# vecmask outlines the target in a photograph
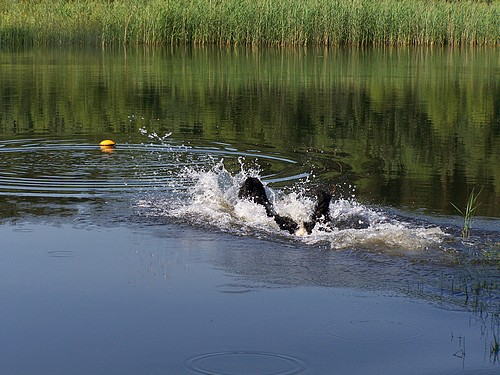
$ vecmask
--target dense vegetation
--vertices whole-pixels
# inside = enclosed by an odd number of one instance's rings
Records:
[[[500,45],[500,1],[390,0],[196,0],[189,1],[167,0],[4,0],[0,4],[0,44],[17,45],[46,44],[87,44],[92,45],[123,44],[172,44],[301,45]]]

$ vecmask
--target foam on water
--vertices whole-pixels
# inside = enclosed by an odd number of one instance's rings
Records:
[[[272,189],[266,182],[266,177],[260,175],[260,171],[255,169],[246,169],[244,162],[240,160],[241,170],[233,175],[225,169],[223,158],[210,168],[206,166],[202,168],[186,167],[180,174],[181,181],[192,180],[191,186],[186,190],[167,197],[151,196],[138,202],[139,207],[147,208],[147,215],[164,216],[195,225],[215,228],[219,230],[245,235],[269,236],[303,242],[307,244],[328,244],[333,249],[360,247],[388,252],[417,251],[432,246],[438,246],[446,235],[438,226],[425,227],[391,218],[383,211],[360,204],[353,197],[331,201],[330,210],[333,227],[316,226],[311,234],[301,236],[291,235],[280,229],[273,219],[267,216],[264,207],[247,200],[238,199],[238,190],[246,177],[255,176],[262,179],[266,187],[266,191],[278,214],[288,216],[300,223],[309,220],[316,200],[308,194],[307,183],[301,183],[289,192]]]

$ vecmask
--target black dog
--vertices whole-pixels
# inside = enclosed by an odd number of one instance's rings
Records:
[[[301,226],[291,218],[277,214],[268,198],[262,183],[258,178],[252,177],[248,177],[240,188],[237,196],[241,199],[248,199],[258,204],[262,205],[265,209],[268,217],[273,217],[280,229],[288,231],[290,234],[294,234]],[[313,229],[317,223],[326,223],[331,221],[329,211],[329,207],[332,197],[330,193],[324,190],[319,189],[316,191],[317,201],[310,221],[303,223],[304,228],[308,234],[311,234]]]

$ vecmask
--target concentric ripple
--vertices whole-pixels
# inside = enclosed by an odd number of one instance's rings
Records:
[[[192,371],[199,374],[236,375],[236,374],[289,375],[298,374],[305,371],[306,367],[304,362],[296,358],[281,354],[264,352],[244,351],[228,351],[226,352],[218,352],[205,354],[194,357],[187,361],[187,367]]]
[[[404,342],[416,339],[424,334],[423,329],[407,323],[396,321],[365,320],[363,321],[352,321],[333,324],[326,327],[326,333],[332,336],[338,337],[347,340],[367,343],[384,344],[392,344]]]
[[[71,141],[55,141],[39,139],[0,141],[0,195],[43,197],[63,197],[84,198],[99,195],[119,194],[139,189],[153,189],[161,187],[167,189],[185,189],[192,181],[182,177],[181,171],[186,168],[202,168],[211,164],[217,159],[223,158],[236,160],[242,157],[258,157],[280,165],[278,169],[295,164],[293,160],[265,155],[239,152],[233,148],[220,146],[199,148],[180,145],[156,144],[119,144],[116,149],[103,152],[98,145]],[[280,178],[293,179],[302,176],[286,175]]]

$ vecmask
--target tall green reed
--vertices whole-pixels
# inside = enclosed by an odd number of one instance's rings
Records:
[[[78,1],[60,0],[12,0],[3,2],[0,6],[0,43],[13,45],[28,44],[150,44],[192,44],[301,46],[308,45],[500,45],[500,1],[495,0],[491,3],[471,1],[416,0],[194,0],[187,2],[176,0],[82,0]]]
[[[474,187],[468,197],[465,209],[463,210],[456,206],[455,204],[451,203],[456,210],[462,215],[464,221],[462,231],[462,237],[465,239],[469,239],[472,226],[473,222],[474,222],[475,212],[481,203],[477,201],[482,190],[482,189],[476,194]]]

